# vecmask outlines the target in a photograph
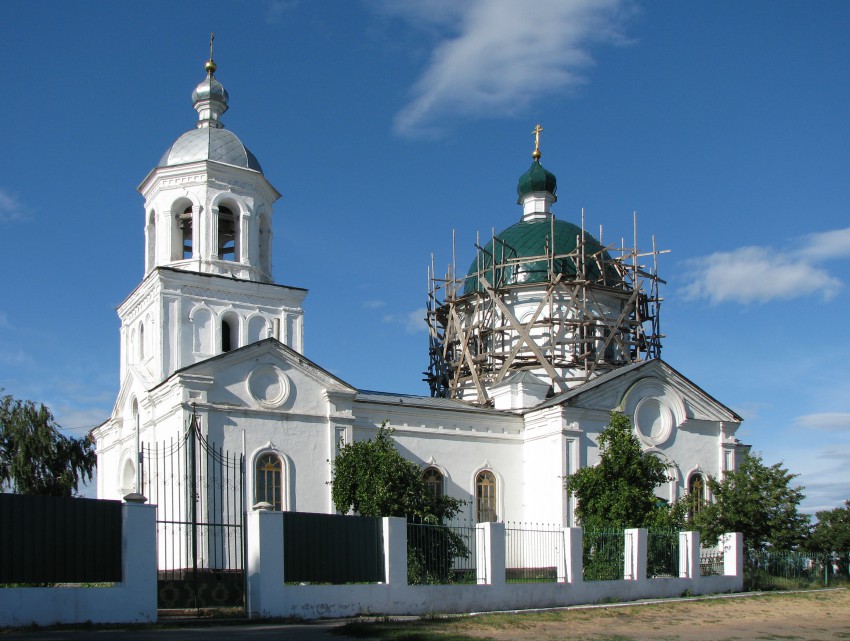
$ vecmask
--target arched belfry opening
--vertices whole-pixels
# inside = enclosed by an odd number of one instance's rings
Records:
[[[171,260],[176,261],[193,258],[194,247],[193,236],[195,224],[192,204],[185,201],[182,203],[176,203],[172,211],[173,222],[172,235]]]
[[[228,313],[223,316],[221,322],[221,331],[220,335],[221,339],[221,352],[223,353],[231,351],[239,347],[239,319],[234,313]]]
[[[239,220],[230,207],[222,205],[218,207],[218,236],[217,251],[219,258],[223,260],[236,261],[240,260],[239,253]]]

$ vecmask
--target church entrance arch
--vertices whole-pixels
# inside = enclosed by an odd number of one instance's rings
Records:
[[[142,444],[143,492],[150,502],[157,505],[158,607],[162,609],[245,607],[245,480],[244,454],[231,453],[208,441],[201,431],[197,415],[193,414],[190,424],[181,437],[164,442]]]

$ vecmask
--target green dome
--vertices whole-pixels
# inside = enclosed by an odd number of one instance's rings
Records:
[[[548,281],[547,263],[545,259],[515,263],[514,259],[538,257],[546,254],[552,229],[551,215],[541,219],[522,221],[508,228],[496,236],[495,251],[493,238],[470,265],[464,285],[463,294],[484,290],[476,275],[479,270],[479,256],[481,261],[481,267],[491,285],[506,286],[523,284],[544,283]],[[569,254],[576,249],[577,239],[581,234],[581,228],[569,222],[556,219],[554,223],[555,241],[554,245],[555,255]],[[603,282],[601,270],[598,263],[590,257],[604,248],[590,233],[584,232],[585,250],[587,258],[586,275],[590,281]],[[556,273],[562,273],[569,281],[576,275],[576,264],[570,257],[556,258],[554,268]],[[622,281],[612,265],[609,253],[604,251],[605,276],[604,283],[610,286],[616,286]],[[497,270],[494,275],[493,260],[494,253],[497,264],[512,263]]]
[[[534,160],[531,166],[518,180],[517,191],[519,197],[535,192],[548,192],[555,195],[557,187],[557,181],[555,175],[550,172],[543,167],[538,160]]]

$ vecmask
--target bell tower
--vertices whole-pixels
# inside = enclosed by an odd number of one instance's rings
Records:
[[[259,162],[238,137],[224,127],[221,117],[228,109],[229,95],[214,74],[217,67],[211,56],[205,65],[206,76],[191,94],[198,117],[195,128],[178,137],[138,188],[145,199],[146,220],[145,235],[146,241],[145,274],[162,265],[190,271],[224,275],[259,282],[272,282],[272,270],[270,249],[272,204],[281,196],[264,176]]]
[[[137,188],[144,198],[145,268],[142,282],[118,309],[121,325],[121,377],[124,382],[130,373],[148,389],[162,382],[177,370],[271,336],[299,352],[303,350],[303,289],[274,284],[272,274],[272,205],[281,196],[264,175],[258,160],[236,135],[225,128],[221,118],[229,107],[229,95],[217,78],[211,39],[210,58],[205,64],[206,75],[191,94],[197,120],[194,127],[177,138]]]

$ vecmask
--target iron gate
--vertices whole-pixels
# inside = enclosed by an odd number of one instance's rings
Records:
[[[198,417],[193,414],[189,427],[182,437],[159,443],[142,445],[143,492],[150,502],[157,505],[158,608],[244,607],[245,583],[245,565],[244,456],[240,453],[231,453],[209,442],[200,431]]]

